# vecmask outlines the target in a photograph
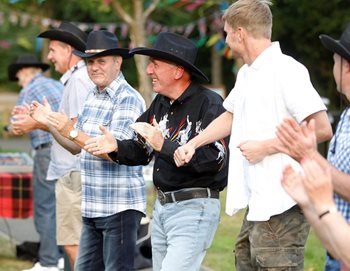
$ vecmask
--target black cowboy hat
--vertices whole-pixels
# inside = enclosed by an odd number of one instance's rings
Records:
[[[116,35],[106,30],[100,30],[96,31],[92,31],[88,36],[86,46],[86,50],[81,51],[79,50],[74,50],[72,53],[80,57],[85,58],[95,57],[99,56],[116,55],[122,56],[124,58],[128,58],[133,56],[129,54],[129,49],[123,48],[118,47],[118,40]]]
[[[340,38],[340,40],[336,40],[327,35],[323,34],[319,36],[320,39],[323,45],[329,50],[334,53],[336,53],[342,57],[348,60],[350,60],[350,24],[349,24],[342,34]]]
[[[62,22],[58,28],[48,30],[39,34],[38,37],[45,38],[52,40],[57,40],[68,44],[75,48],[75,49],[84,51],[86,46],[87,34],[76,26],[68,22]]]
[[[26,54],[18,57],[15,63],[10,64],[8,67],[8,77],[10,81],[17,81],[18,79],[16,76],[17,72],[21,69],[27,67],[34,67],[42,69],[42,71],[46,71],[50,66],[49,65],[45,63],[39,62],[36,56],[31,54]]]
[[[194,64],[197,54],[197,48],[195,44],[190,40],[183,36],[174,33],[166,32],[159,33],[155,42],[153,48],[139,47],[135,48],[130,51],[131,54],[137,54],[146,55],[152,57],[169,61],[177,64],[182,66],[193,75],[195,76],[209,81],[205,74],[197,68]]]

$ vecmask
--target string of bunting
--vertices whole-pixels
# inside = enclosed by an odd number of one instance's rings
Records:
[[[148,39],[152,41],[159,32],[166,31],[175,32],[186,36],[190,36],[198,31],[199,36],[192,38],[198,47],[213,47],[223,55],[228,58],[231,57],[231,52],[226,46],[222,30],[223,24],[221,17],[222,15],[220,11],[216,11],[208,17],[203,17],[195,21],[183,25],[171,26],[163,25],[149,18],[146,23],[146,31]],[[26,27],[32,24],[40,26],[44,28],[58,27],[61,22],[60,20],[39,16],[13,10],[6,12],[0,10],[0,27],[7,21],[13,25],[22,27]],[[117,33],[118,37],[122,40],[128,39],[129,29],[129,25],[123,22],[115,23],[108,22],[104,23],[72,22],[84,31],[91,30],[98,30],[102,28],[106,29],[111,32]],[[205,3],[204,0],[189,1],[181,0],[167,0],[167,4],[174,4],[175,9],[186,4],[188,5],[184,8],[188,11],[192,11]],[[0,39],[0,48],[9,49],[11,46],[10,42]],[[227,5],[220,7],[220,9],[224,9]]]

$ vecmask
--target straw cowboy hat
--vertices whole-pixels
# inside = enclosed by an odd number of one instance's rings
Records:
[[[169,61],[177,64],[182,66],[189,72],[194,76],[204,79],[207,81],[209,81],[205,74],[195,66],[195,62],[197,54],[197,48],[195,44],[190,40],[183,36],[174,33],[166,32],[159,33],[155,42],[153,48],[139,47],[135,48],[130,51],[131,54],[135,54],[146,55],[151,57]]]
[[[342,34],[340,38],[340,40],[336,40],[329,36],[324,34],[320,35],[319,37],[323,45],[329,50],[334,53],[336,53],[342,57],[348,60],[350,60],[350,24],[349,24]]]
[[[125,48],[120,48],[118,45],[118,40],[116,36],[112,33],[106,30],[100,30],[96,31],[92,31],[88,36],[86,46],[86,50],[81,51],[79,50],[74,50],[72,53],[80,57],[85,58],[112,55],[118,55],[124,58],[128,58],[133,56],[129,54],[129,49]]]
[[[45,38],[52,40],[55,40],[63,42],[68,44],[78,50],[84,51],[86,46],[87,34],[76,26],[68,22],[62,22],[58,28],[48,30],[39,34],[38,37]]]
[[[8,67],[8,77],[10,81],[16,81],[19,79],[15,76],[19,70],[23,68],[30,67],[40,68],[42,71],[46,71],[50,66],[49,65],[45,63],[39,62],[36,56],[31,54],[26,54],[18,57],[15,63],[10,64]]]

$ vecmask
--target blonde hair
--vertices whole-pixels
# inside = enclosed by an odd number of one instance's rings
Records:
[[[222,19],[233,28],[242,27],[246,29],[253,37],[258,38],[264,37],[265,38],[271,39],[272,27],[272,14],[269,6],[272,5],[271,0],[238,0],[231,5],[224,13]]]

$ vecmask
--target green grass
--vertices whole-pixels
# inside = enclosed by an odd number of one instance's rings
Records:
[[[242,211],[232,217],[229,216],[224,213],[225,201],[225,193],[222,193],[221,200],[222,206],[221,217],[221,221],[212,245],[205,258],[203,265],[215,271],[234,271],[234,257],[233,250],[235,239],[239,231],[243,217],[244,212]],[[313,231],[311,231],[306,245],[305,258],[305,271],[312,271],[323,270],[323,266],[325,257],[325,251],[320,242],[316,237]],[[0,271],[15,271],[30,267],[31,263],[27,261],[21,261],[16,259],[13,247],[9,241],[0,236]],[[150,188],[148,194],[148,199],[147,213],[150,214],[152,209],[152,205],[154,200],[154,194]]]
[[[225,208],[226,193],[221,193],[221,220],[213,242],[211,247],[208,251],[203,264],[207,267],[215,271],[232,271],[236,270],[234,266],[234,256],[233,252],[235,239],[239,232],[244,214],[244,209],[231,217],[225,214],[224,210]],[[310,271],[323,270],[323,268],[325,257],[325,252],[320,241],[317,238],[312,230],[311,231],[307,241],[305,253],[305,265],[304,270]]]

